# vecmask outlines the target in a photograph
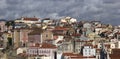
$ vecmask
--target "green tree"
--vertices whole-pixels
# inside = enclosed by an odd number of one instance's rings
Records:
[[[7,40],[8,38],[8,46],[12,46],[12,38],[8,37]]]

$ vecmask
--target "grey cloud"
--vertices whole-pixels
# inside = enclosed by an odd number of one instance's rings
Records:
[[[42,18],[48,17],[57,18],[65,16],[70,16],[76,18],[80,20],[86,19],[87,20],[96,20],[94,19],[101,20],[103,22],[108,22],[114,24],[119,24],[118,22],[120,18],[120,9],[119,4],[120,6],[120,0],[0,0],[0,16],[1,18],[12,19],[18,18],[22,16],[27,16],[32,17],[34,16]],[[114,21],[115,20],[117,21]]]

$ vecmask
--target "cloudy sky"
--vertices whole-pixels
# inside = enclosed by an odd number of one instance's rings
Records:
[[[49,17],[54,18],[58,18],[66,16],[70,16],[78,19],[79,20],[102,20],[100,21],[112,24],[120,24],[120,0],[0,0],[0,18],[8,19],[12,19],[19,18],[23,16],[32,17],[37,16],[35,17],[44,18]]]

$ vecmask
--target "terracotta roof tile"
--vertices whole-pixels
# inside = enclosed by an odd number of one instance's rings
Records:
[[[110,58],[113,59],[120,59],[120,49],[112,49],[112,54],[110,54]]]
[[[110,44],[105,44],[105,47],[110,48]]]
[[[34,30],[27,35],[39,35],[44,31],[40,28],[33,28],[29,30]]]
[[[92,56],[86,57],[80,54],[68,53],[63,53],[63,56],[68,56],[72,59],[74,59],[79,58],[77,59],[82,58],[95,58],[95,56]]]
[[[36,18],[29,18],[25,17],[27,18],[23,18],[23,20],[30,21],[38,21],[40,19]]]
[[[46,43],[42,43],[41,49],[42,48],[57,48],[55,45]]]
[[[120,59],[120,54],[110,54],[110,59]]]
[[[68,30],[68,28],[62,27],[55,27],[54,31],[55,30]]]
[[[89,43],[83,45],[85,46],[89,46],[93,47],[93,45]]]
[[[36,43],[35,46],[30,46],[30,48],[50,48],[54,49],[57,48],[55,45],[47,43],[41,43],[43,44]]]
[[[113,54],[120,54],[120,49],[112,49]]]

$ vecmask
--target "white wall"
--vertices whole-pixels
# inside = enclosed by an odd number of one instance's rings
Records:
[[[120,48],[120,41],[118,41],[117,44],[117,48]]]
[[[115,44],[113,43],[111,43],[110,46],[110,48],[114,49],[115,48]]]
[[[83,49],[83,56],[95,56],[96,52],[97,51],[93,48],[87,48],[89,47]]]
[[[64,36],[58,36],[58,40],[57,38],[55,41],[56,46],[58,41],[63,40]]]

